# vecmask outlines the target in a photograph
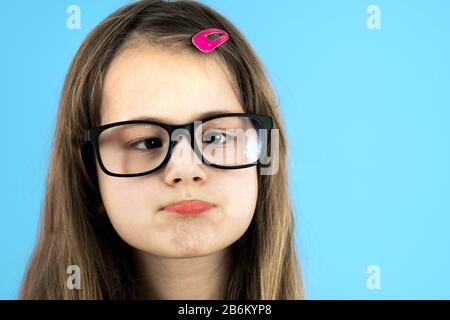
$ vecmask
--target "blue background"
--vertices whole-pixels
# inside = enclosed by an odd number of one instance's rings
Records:
[[[233,21],[249,39],[264,63],[279,97],[289,136],[291,188],[297,220],[297,241],[309,299],[450,299],[450,1],[330,1],[241,1],[203,0]],[[35,240],[44,193],[46,173],[60,92],[70,62],[82,40],[97,23],[127,1],[59,1],[41,0],[24,2],[16,1],[3,2],[0,8],[0,102],[0,164],[2,168],[0,187],[0,299],[14,299]],[[81,30],[68,30],[66,8],[73,3],[81,8]],[[369,30],[365,24],[369,16],[365,10],[373,3],[381,8],[381,30]],[[381,289],[371,290],[366,285],[369,265],[378,265],[381,271]]]

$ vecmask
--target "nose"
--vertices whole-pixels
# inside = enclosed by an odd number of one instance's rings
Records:
[[[181,184],[201,184],[206,181],[207,177],[204,166],[201,161],[197,156],[192,148],[189,140],[190,138],[182,135],[176,142],[169,161],[164,170],[164,177],[165,183],[171,186],[175,186]]]

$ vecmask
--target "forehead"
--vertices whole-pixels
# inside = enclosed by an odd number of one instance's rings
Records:
[[[122,51],[112,62],[104,78],[103,85],[101,113],[101,124],[127,120],[144,117],[153,118],[162,122],[178,124],[194,121],[199,115],[218,111],[235,112],[240,112],[244,111],[233,89],[231,79],[224,65],[215,58],[201,54],[195,54],[184,51],[178,51],[151,46],[147,44],[142,44]]]

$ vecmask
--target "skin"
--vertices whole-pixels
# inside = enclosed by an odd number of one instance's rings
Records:
[[[113,226],[122,239],[132,247],[140,279],[148,298],[163,299],[223,299],[230,262],[230,246],[244,234],[252,220],[256,204],[258,187],[256,166],[243,169],[225,170],[211,167],[196,161],[180,161],[181,154],[195,156],[187,139],[183,137],[176,146],[169,163],[156,173],[140,177],[122,178],[108,176],[97,166],[100,190],[104,207]],[[226,112],[244,112],[224,66],[212,56],[183,51],[155,47],[142,43],[125,50],[116,57],[105,75],[101,111],[101,125],[146,116],[171,124],[182,124],[196,120],[202,113],[220,110]],[[168,213],[160,208],[172,203],[188,199],[200,199],[213,203],[216,207],[200,215],[190,216]]]

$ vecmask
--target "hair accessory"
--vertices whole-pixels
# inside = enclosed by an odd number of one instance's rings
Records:
[[[192,43],[201,51],[205,53],[209,53],[229,39],[229,36],[227,32],[221,29],[214,28],[211,28],[201,31],[192,37]],[[222,35],[213,40],[211,40],[207,37],[213,34],[217,34],[218,33]]]

